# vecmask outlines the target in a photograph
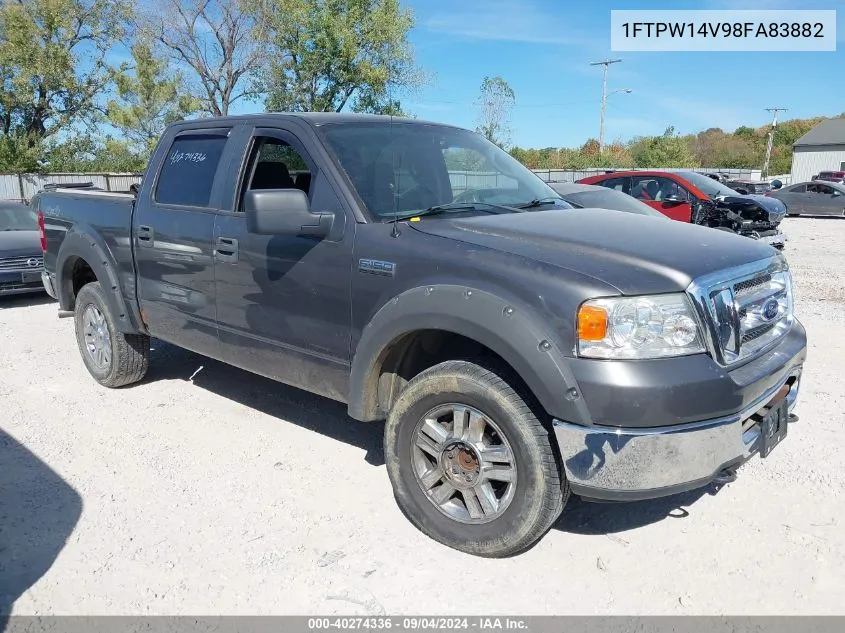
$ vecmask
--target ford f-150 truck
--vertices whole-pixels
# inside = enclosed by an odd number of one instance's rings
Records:
[[[387,470],[400,508],[419,529],[444,544],[476,555],[507,556],[526,550],[551,527],[572,492],[588,499],[620,501],[657,497],[735,479],[737,466],[753,455],[767,456],[787,434],[806,356],[806,333],[794,314],[791,276],[783,254],[760,242],[699,226],[604,209],[573,209],[525,167],[475,133],[444,125],[385,117],[314,113],[270,114],[180,122],[166,128],[135,196],[78,190],[44,192],[34,198],[45,245],[44,287],[59,301],[60,316],[72,316],[82,360],[93,378],[108,388],[141,381],[148,367],[151,336],[346,404],[352,421],[385,421],[384,445]]]

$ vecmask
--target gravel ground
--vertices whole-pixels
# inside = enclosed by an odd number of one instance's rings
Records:
[[[740,471],[739,480],[714,494],[708,491],[637,504],[601,505],[572,501],[555,528],[529,553],[507,560],[481,560],[440,546],[414,529],[395,506],[383,462],[380,425],[353,424],[342,406],[176,349],[157,345],[147,381],[119,392],[100,388],[88,377],[76,350],[72,321],[56,319],[54,303],[38,298],[0,300],[0,593],[0,613],[29,614],[708,614],[845,614],[845,536],[841,503],[845,502],[845,452],[842,447],[843,391],[835,376],[845,376],[845,344],[841,335],[845,316],[845,220],[798,218],[783,223],[798,289],[798,314],[808,329],[811,348],[798,412],[801,420],[767,461],[755,459]]]

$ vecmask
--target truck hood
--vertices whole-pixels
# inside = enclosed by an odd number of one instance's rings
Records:
[[[738,194],[734,196],[727,196],[715,198],[716,203],[729,209],[750,220],[757,219],[767,221],[773,224],[777,224],[786,216],[786,207],[784,203],[777,199],[757,194],[750,194],[746,195]]]
[[[37,230],[28,231],[30,230],[18,231],[0,231],[0,258],[8,257],[25,256],[32,255],[30,256],[41,257],[42,253],[40,245],[40,236]]]
[[[769,246],[729,232],[658,218],[602,209],[572,209],[452,218],[441,216],[408,224],[415,229],[428,234],[505,252],[573,271],[599,280],[626,294],[662,293],[685,290],[692,280],[704,274],[770,257],[777,252]]]

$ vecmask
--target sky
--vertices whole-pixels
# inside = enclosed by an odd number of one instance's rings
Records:
[[[512,143],[523,147],[578,146],[599,134],[602,71],[588,63],[610,57],[624,60],[610,67],[607,92],[631,88],[632,94],[618,93],[608,97],[605,141],[662,133],[669,124],[679,133],[690,133],[717,126],[729,132],[741,125],[760,126],[772,121],[766,107],[789,107],[785,119],[838,114],[845,111],[845,2],[838,0],[652,0],[637,2],[626,0],[402,0],[414,10],[416,25],[410,35],[417,63],[430,75],[428,85],[402,100],[402,106],[420,118],[475,128],[477,113],[474,107],[484,75],[501,76],[515,90],[516,102],[512,118]],[[610,49],[610,9],[661,9],[840,9],[837,14],[838,52],[683,52],[613,53]]]

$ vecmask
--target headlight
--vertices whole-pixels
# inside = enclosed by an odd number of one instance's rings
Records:
[[[704,352],[701,331],[688,298],[683,294],[662,295],[600,299],[587,301],[580,307],[577,320],[578,334],[578,352],[580,356],[607,359],[648,359],[686,355]]]

